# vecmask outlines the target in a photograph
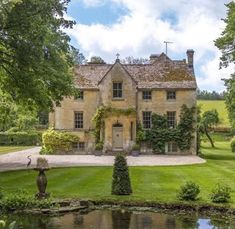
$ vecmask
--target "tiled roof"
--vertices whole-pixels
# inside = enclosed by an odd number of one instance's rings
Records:
[[[150,64],[138,64],[140,65],[132,64],[122,64],[123,68],[128,72],[137,83],[138,88],[147,88],[151,89],[156,88],[170,88],[197,89],[196,80],[192,69],[189,68],[185,60],[179,61],[173,61],[168,58],[165,54],[161,54],[160,56],[156,56],[154,60],[152,59]],[[78,88],[94,89],[98,89],[98,85],[100,81],[107,73],[113,65],[107,64],[90,64],[88,65],[81,65],[76,67],[75,72],[75,82]]]

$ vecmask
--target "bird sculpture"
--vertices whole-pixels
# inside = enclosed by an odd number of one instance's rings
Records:
[[[32,156],[30,155],[26,157],[29,159],[27,160],[29,160],[27,164],[27,168],[31,165],[31,161],[32,161],[30,157]]]

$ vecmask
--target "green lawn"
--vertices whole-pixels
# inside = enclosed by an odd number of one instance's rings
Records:
[[[130,171],[133,190],[132,196],[110,196],[112,171],[112,167],[87,167],[73,168],[53,169],[47,172],[48,180],[48,191],[55,197],[63,198],[64,197],[73,197],[95,199],[139,200],[146,201],[148,200],[163,202],[172,202],[176,201],[176,193],[180,186],[187,181],[191,180],[199,184],[201,188],[201,198],[198,202],[210,202],[209,197],[209,193],[216,183],[228,184],[233,189],[232,196],[233,201],[232,206],[235,207],[235,175],[234,171],[235,165],[235,154],[231,153],[228,142],[216,142],[217,148],[212,150],[208,144],[204,144],[203,153],[208,163],[199,165],[181,166],[143,167],[130,167]],[[17,188],[27,189],[32,194],[36,193],[36,186],[35,181],[37,174],[34,170],[29,171],[13,171],[0,173],[0,185],[8,192],[14,191]]]
[[[8,153],[13,152],[19,151],[27,149],[32,148],[32,146],[0,146],[0,155]]]
[[[230,127],[230,125],[226,108],[225,101],[221,100],[199,100],[198,99],[197,104],[201,106],[201,111],[202,113],[208,110],[215,109],[218,111],[220,120],[222,122],[219,125],[219,126],[224,127]]]

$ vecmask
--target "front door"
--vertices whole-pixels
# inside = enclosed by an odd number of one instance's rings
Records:
[[[121,124],[118,125],[120,126],[114,125],[113,128],[113,148],[116,149],[122,149],[123,147],[123,128]]]

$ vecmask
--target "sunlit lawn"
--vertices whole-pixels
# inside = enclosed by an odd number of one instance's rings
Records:
[[[32,146],[0,146],[0,155],[8,153],[13,152],[19,151],[27,149],[32,148]]]
[[[233,189],[232,196],[233,201],[232,206],[235,207],[235,174],[234,170],[235,166],[235,153],[232,153],[229,147],[229,142],[216,142],[217,149],[211,149],[207,143],[203,143],[203,156],[208,162],[200,165],[180,166],[142,167],[130,167],[130,171],[133,190],[132,196],[114,196],[110,195],[111,187],[112,167],[86,167],[70,168],[52,169],[47,172],[48,180],[48,191],[55,197],[66,198],[70,197],[91,199],[104,199],[133,200],[168,202],[172,202],[177,201],[176,196],[177,191],[182,184],[189,180],[192,180],[200,185],[201,191],[199,202],[210,202],[209,195],[212,188],[218,183],[227,184]],[[7,191],[12,191],[18,188],[26,189],[33,194],[37,191],[35,181],[37,174],[34,170],[30,171],[18,171],[4,172],[0,173],[0,185]]]

